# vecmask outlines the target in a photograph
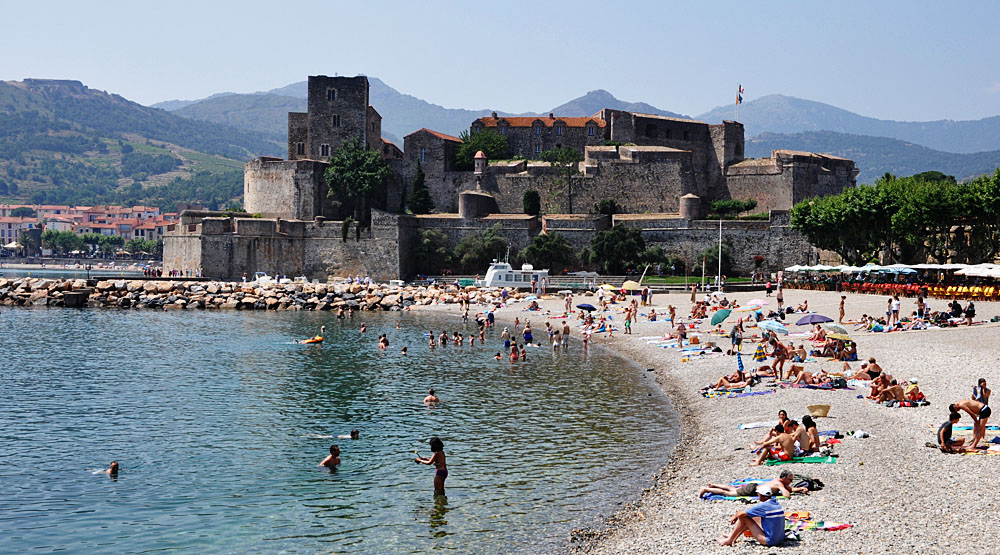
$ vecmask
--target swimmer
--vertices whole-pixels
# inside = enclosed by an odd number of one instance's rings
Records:
[[[435,338],[432,332],[428,334],[429,338],[429,346],[432,350],[436,345]]]
[[[335,436],[339,439],[350,439],[355,440],[359,439],[359,432],[357,429],[353,429],[349,434],[343,434]]]
[[[444,486],[448,473],[446,465],[446,458],[443,449],[443,443],[439,438],[435,436],[428,441],[433,455],[429,458],[415,457],[414,462],[429,465],[434,465],[436,469],[434,481],[434,495],[445,495],[445,490]]]
[[[110,464],[108,469],[101,471],[101,473],[106,474],[112,477],[116,477],[119,472],[119,463],[116,461],[112,461]]]
[[[363,334],[366,332],[367,328],[365,323],[362,323],[360,329],[360,333]]]
[[[494,355],[494,359],[497,360],[501,360],[502,358],[502,356],[500,352],[498,352]]]
[[[433,405],[441,402],[439,398],[435,395],[435,391],[432,387],[428,392],[428,395],[424,398],[423,403],[429,405]]]
[[[397,330],[401,330],[401,325],[398,321],[395,326],[396,331]]]
[[[520,348],[520,360],[522,361],[526,361],[527,359],[526,350],[525,345],[521,345]]]
[[[336,445],[331,445],[330,450],[330,454],[317,466],[323,466],[333,470],[341,463],[340,456],[340,448]]]
[[[407,347],[405,346],[404,345],[401,349],[401,355],[405,356],[406,354],[407,356]]]

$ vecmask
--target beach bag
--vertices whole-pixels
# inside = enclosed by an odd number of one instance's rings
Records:
[[[831,382],[832,387],[837,388],[847,388],[847,380],[844,378],[833,378]]]

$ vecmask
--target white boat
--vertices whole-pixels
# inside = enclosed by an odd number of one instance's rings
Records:
[[[493,260],[486,273],[485,278],[476,281],[474,285],[481,287],[530,288],[533,278],[539,285],[543,277],[548,283],[548,270],[535,270],[531,264],[523,264],[520,270],[514,270],[509,263]]]

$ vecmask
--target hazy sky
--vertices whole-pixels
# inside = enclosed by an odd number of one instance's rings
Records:
[[[373,75],[400,91],[447,107],[490,108],[516,112],[546,110],[599,87],[626,101],[644,101],[668,110],[693,116],[733,101],[738,82],[746,88],[745,99],[779,93],[832,104],[864,115],[897,120],[973,119],[1000,114],[1000,42],[996,41],[1000,2],[851,1],[737,2],[664,1],[596,2],[472,2],[400,1],[308,2],[212,1],[40,2],[0,0],[0,80],[34,77],[75,79],[144,104],[173,99],[194,99],[225,91],[250,92],[284,86],[312,74]]]

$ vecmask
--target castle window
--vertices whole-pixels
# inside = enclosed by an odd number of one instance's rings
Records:
[[[296,144],[296,154],[299,155],[304,155],[305,153],[305,148],[304,143],[300,142]]]
[[[645,128],[645,136],[652,138],[657,138],[658,134],[656,126],[653,124],[647,124]]]
[[[328,144],[321,144],[321,146],[320,150],[321,156],[325,157],[330,155],[330,145]]]
[[[537,135],[541,135],[542,129],[543,128],[539,125],[536,125],[534,128],[536,136]]]
[[[339,127],[340,125],[340,117],[338,114],[334,114],[331,118],[331,122],[333,127]]]
[[[328,101],[332,101],[336,100],[336,89],[328,89],[327,93]]]
[[[688,131],[684,131],[683,134],[683,140],[689,140],[689,133]]]
[[[590,125],[592,126],[588,126],[588,136],[594,136],[595,132],[595,130],[594,126]]]
[[[506,126],[501,126],[499,128],[501,136],[502,135],[506,135]]]
[[[563,126],[559,125],[557,125],[556,128],[556,134],[558,135],[562,135],[563,133]]]
[[[537,154],[541,153],[541,146],[540,144],[536,144],[534,147],[534,152]]]
[[[422,147],[420,149],[420,162],[426,162],[426,148]]]

